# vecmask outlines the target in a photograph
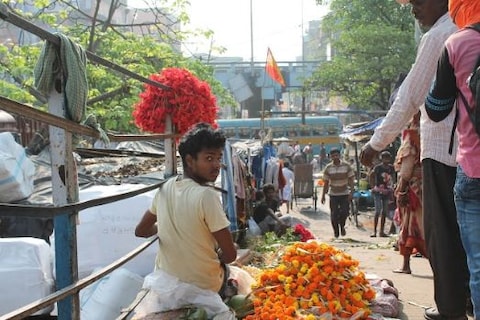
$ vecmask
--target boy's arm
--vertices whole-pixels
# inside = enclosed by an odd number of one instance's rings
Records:
[[[212,233],[217,242],[219,246],[219,257],[220,261],[226,264],[230,263],[235,261],[237,257],[237,251],[234,243],[232,237],[230,230],[229,231],[228,227]]]
[[[278,223],[283,224],[285,223],[275,214],[275,212],[270,208],[267,209],[268,215],[269,215],[273,217]]]
[[[371,171],[369,175],[369,180],[370,188],[374,188],[376,185],[376,173],[375,166]]]
[[[156,221],[157,223],[157,218],[155,214],[154,214],[149,210],[147,210],[140,221],[137,225],[135,229],[135,236],[147,238],[151,236],[156,235],[158,231]]]

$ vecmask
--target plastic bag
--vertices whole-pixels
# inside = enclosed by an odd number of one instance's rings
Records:
[[[24,149],[20,144],[16,143],[11,133],[9,132],[0,133],[0,202],[8,203],[28,198],[32,193],[34,189],[34,185],[35,165],[27,156]]]
[[[161,270],[157,270],[146,276],[144,281],[143,288],[152,290],[157,294],[158,298],[157,304],[158,306],[158,312],[177,309],[192,305],[201,307],[206,311],[209,318],[228,320],[236,318],[227,305],[222,300],[220,296],[214,291],[202,289],[192,284],[186,283],[181,281],[177,278]]]
[[[376,279],[369,282],[376,291],[376,296],[370,307],[373,313],[378,313],[385,317],[397,317],[399,313],[399,309],[398,290],[394,287],[393,282],[387,279]]]
[[[261,229],[252,217],[251,216],[248,220],[248,234],[252,236],[260,236],[262,233]]]
[[[230,265],[229,267],[230,271],[230,278],[236,280],[238,284],[238,294],[241,294],[246,295],[252,292],[252,285],[255,284],[255,279],[246,271],[238,267]]]

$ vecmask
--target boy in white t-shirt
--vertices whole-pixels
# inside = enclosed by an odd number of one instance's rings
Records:
[[[220,292],[225,280],[225,265],[236,260],[237,252],[229,228],[230,223],[223,209],[218,192],[211,185],[218,177],[222,164],[223,151],[225,144],[225,136],[220,130],[214,130],[209,124],[201,123],[193,127],[180,141],[179,150],[182,160],[184,174],[182,179],[172,178],[165,182],[156,193],[149,210],[147,210],[135,230],[135,235],[139,237],[148,237],[158,234],[159,240],[159,247],[155,267],[177,278],[183,282],[193,284],[200,288]]]

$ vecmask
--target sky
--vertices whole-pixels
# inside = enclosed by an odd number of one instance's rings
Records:
[[[210,39],[189,39],[185,44],[183,49],[186,56],[199,54],[208,53],[211,47],[223,47],[227,49],[223,54],[212,53],[216,56],[227,57],[240,57],[249,62],[251,58],[251,46],[253,42],[253,56],[255,61],[262,61],[266,59],[268,46],[277,61],[293,61],[302,54],[302,35],[308,27],[308,21],[320,19],[328,10],[323,6],[317,6],[314,0],[190,0],[191,5],[188,11],[191,21],[188,28],[193,29],[197,28],[214,30],[214,36]],[[251,34],[251,19],[253,24],[253,38]],[[133,6],[136,1],[128,0]],[[250,1],[253,5],[250,11]]]

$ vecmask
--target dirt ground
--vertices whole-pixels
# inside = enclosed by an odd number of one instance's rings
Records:
[[[298,199],[289,214],[295,222],[299,222],[313,232],[317,238],[344,250],[349,253],[352,257],[360,262],[360,268],[367,274],[375,275],[383,279],[390,279],[398,290],[400,303],[400,312],[398,319],[420,320],[424,318],[424,309],[435,305],[433,297],[433,276],[428,260],[422,257],[411,257],[411,264],[412,274],[401,274],[391,272],[402,265],[402,256],[392,248],[396,236],[371,238],[370,235],[373,229],[373,207],[359,212],[359,228],[351,221],[347,220],[346,229],[346,235],[335,240],[331,225],[327,198],[327,202],[323,206],[319,201],[315,212],[313,199]],[[286,205],[281,206],[281,212],[286,216]],[[386,232],[390,226],[390,220],[386,221]]]

